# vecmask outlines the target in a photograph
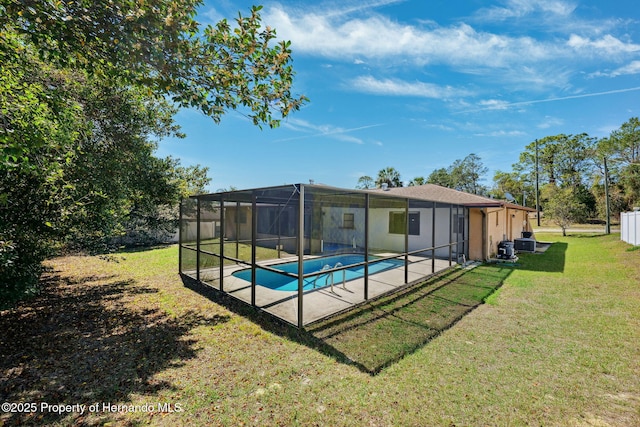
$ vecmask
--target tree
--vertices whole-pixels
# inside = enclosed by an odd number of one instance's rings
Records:
[[[187,167],[180,166],[180,161],[169,157],[168,160],[173,164],[174,180],[177,181],[180,187],[180,194],[183,198],[191,195],[204,193],[211,180],[208,175],[209,170],[208,167],[203,167],[199,165],[194,165]],[[235,191],[235,188],[230,189]]]
[[[566,236],[566,231],[572,223],[584,221],[586,217],[586,206],[580,201],[573,188],[560,188],[552,184],[548,184],[545,188],[546,196],[548,200],[545,207],[545,215],[552,219],[554,223],[561,227],[563,236]]]
[[[538,161],[539,181],[543,184],[556,184],[561,187],[585,185],[592,172],[592,158],[596,141],[585,133],[575,135],[569,135],[561,134],[553,136],[548,136],[537,141],[538,149]],[[522,174],[527,174],[531,182],[535,182],[536,146],[535,141],[525,147],[525,151],[520,154],[519,163],[514,165],[514,170]]]
[[[375,185],[374,179],[369,176],[365,175],[359,178],[356,186],[356,189],[368,189],[373,188]]]
[[[277,110],[283,118],[306,102],[306,97],[292,97],[291,90],[293,80],[290,41],[275,42],[275,30],[262,24],[260,14],[261,6],[252,7],[250,17],[239,15],[233,28],[226,20],[202,28],[195,19],[197,7],[202,4],[202,0],[150,0],[139,4],[126,0],[84,0],[68,1],[9,0],[4,2],[0,22],[3,32],[18,34],[23,42],[37,47],[40,57],[61,68],[82,69],[93,75],[147,88],[150,95],[158,97],[168,96],[180,106],[198,108],[217,122],[228,109],[248,108],[248,115],[256,125],[265,124],[275,128],[280,122],[271,115]]]
[[[427,183],[439,185],[444,187],[453,188],[452,178],[446,168],[440,168],[434,170],[427,178]]]
[[[381,188],[383,183],[387,184],[389,188],[402,187],[402,183],[399,172],[395,168],[391,167],[388,167],[379,171],[375,183],[378,188]]]
[[[194,19],[199,1],[151,0],[137,3],[124,0],[78,0],[73,2],[24,0],[6,0],[0,7],[0,193],[0,305],[36,290],[42,260],[62,245],[94,249],[110,244],[113,239],[144,228],[160,229],[173,221],[172,212],[180,196],[193,187],[201,188],[205,180],[202,169],[181,168],[176,160],[155,158],[155,140],[168,135],[181,135],[173,120],[177,107],[194,107],[218,121],[228,109],[241,109],[257,125],[278,126],[277,112],[284,117],[301,106],[307,99],[291,95],[293,76],[289,42],[274,43],[275,30],[262,26],[258,7],[252,8],[250,17],[239,16],[233,28],[226,20],[202,29]]]
[[[426,182],[425,178],[421,176],[417,177],[416,177],[409,182],[408,186],[417,186],[424,185]]]
[[[452,179],[453,188],[473,194],[483,194],[486,192],[486,188],[479,183],[482,178],[487,172],[489,170],[483,164],[479,156],[473,153],[471,153],[462,160],[456,160],[450,168],[450,172],[449,173]]]
[[[535,206],[535,192],[533,185],[525,180],[527,179],[522,174],[515,172],[508,172],[496,171],[493,178],[494,186],[490,193],[494,198],[501,199],[506,199],[506,194],[509,193],[515,198],[517,203],[528,206]],[[525,194],[527,195],[526,200],[525,199]]]
[[[610,184],[608,189],[609,197],[609,215],[619,218],[621,212],[623,212],[628,209],[628,206],[626,198],[622,188],[618,185]],[[599,218],[606,220],[607,216],[605,195],[604,182],[604,176],[595,175],[590,192],[593,196],[596,204],[596,213]]]
[[[458,159],[451,165],[447,168],[442,168],[434,170],[427,179],[428,183],[435,184],[474,194],[482,194],[486,193],[487,189],[479,183],[488,170],[483,164],[479,156],[472,153],[467,156],[463,159]]]
[[[640,203],[640,120],[634,117],[622,124],[620,128],[612,132],[609,137],[598,141],[597,150],[596,162],[601,164],[603,156],[608,159],[609,173],[611,183],[613,188],[618,188],[624,195],[625,205],[624,209],[628,209]]]
[[[601,155],[606,155],[615,162],[623,166],[640,163],[640,120],[636,117],[632,117],[626,122],[622,124],[620,128],[611,132],[610,136],[599,141],[598,146]]]
[[[5,106],[0,143],[3,148],[20,147],[14,152],[9,151],[0,166],[0,276],[0,306],[37,290],[37,282],[41,269],[41,261],[61,245],[95,251],[104,249],[122,236],[132,237],[175,229],[177,222],[177,204],[183,192],[207,182],[206,170],[198,167],[181,168],[175,159],[158,159],[153,154],[156,146],[149,138],[180,134],[171,119],[175,109],[161,99],[147,99],[143,90],[133,87],[113,87],[108,82],[90,77],[84,73],[53,68],[26,51],[17,62],[1,65],[0,98]]]

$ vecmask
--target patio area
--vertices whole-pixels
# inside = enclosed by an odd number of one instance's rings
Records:
[[[333,286],[322,276],[318,288],[306,291],[303,295],[304,304],[303,323],[308,325],[336,314],[353,308],[367,301],[396,291],[402,288],[423,280],[427,277],[447,269],[454,265],[447,260],[427,258],[416,256],[408,256],[407,282],[405,284],[405,268],[402,266],[368,275],[368,298],[365,298],[365,281],[364,277],[342,282],[342,276],[339,271],[333,274],[334,280]],[[299,295],[297,291],[288,291],[276,290],[257,284],[253,306],[293,325],[298,322]],[[232,274],[244,270],[247,266],[237,265],[224,268],[224,292],[248,304],[252,304],[252,288],[251,283]],[[201,270],[201,281],[214,288],[220,290],[220,282],[217,269]],[[195,276],[195,271],[185,272],[188,276]],[[282,260],[284,261],[297,261],[296,257]],[[388,256],[392,254],[377,254]]]

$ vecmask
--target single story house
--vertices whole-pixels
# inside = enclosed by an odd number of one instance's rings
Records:
[[[384,192],[397,196],[461,205],[469,208],[468,221],[468,255],[471,260],[485,260],[495,256],[498,250],[498,243],[504,240],[512,240],[523,237],[523,231],[533,238],[533,231],[528,217],[530,212],[535,212],[535,209],[500,200],[488,198],[432,184],[426,184],[418,186],[401,187],[373,190],[377,193]]]
[[[497,251],[498,243],[506,239],[512,240],[531,230],[527,215],[531,209],[502,201],[490,199],[434,185],[372,190],[344,189],[312,184],[295,184],[192,196],[182,201],[180,211],[179,272],[301,328],[315,321],[351,308],[368,300],[386,295],[466,260],[491,258]]]

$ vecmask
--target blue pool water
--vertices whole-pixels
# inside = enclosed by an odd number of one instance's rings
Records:
[[[298,279],[264,269],[256,268],[256,284],[278,291],[298,291]],[[304,274],[321,271],[324,266],[328,265],[333,268],[338,262],[344,266],[364,262],[364,254],[349,254],[328,257],[316,258],[303,261]],[[344,270],[347,282],[364,276],[364,266],[359,266],[340,271],[334,272],[334,285],[341,284]],[[392,259],[369,264],[369,275],[398,267],[404,264],[402,260]],[[304,279],[304,290],[313,289],[315,284],[315,288],[328,286],[332,283],[328,273]],[[288,263],[278,264],[271,267],[287,272],[298,274],[298,261]],[[251,282],[251,268],[234,272],[232,276]],[[370,261],[375,261],[376,257],[369,257]]]

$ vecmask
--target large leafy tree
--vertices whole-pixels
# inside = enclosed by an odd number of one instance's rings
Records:
[[[474,194],[483,194],[487,192],[487,188],[480,183],[488,170],[483,164],[480,157],[475,154],[471,153],[463,159],[457,159],[449,167],[436,169],[427,177],[427,182],[463,191]]]
[[[299,108],[306,98],[291,95],[293,73],[288,42],[275,43],[275,30],[262,26],[258,7],[252,8],[250,17],[239,16],[233,26],[225,20],[202,29],[194,19],[198,1],[149,0],[141,3],[125,0],[67,1],[7,0],[0,7],[0,303],[37,289],[41,261],[62,243],[97,249],[132,230],[159,229],[175,220],[171,213],[181,195],[207,184],[205,168],[182,168],[175,159],[160,159],[154,156],[155,140],[164,136],[181,134],[172,119],[177,107],[196,107],[217,122],[230,109],[240,109],[257,125],[277,126],[280,118]]]
[[[234,26],[226,20],[202,28],[195,19],[197,7],[202,4],[202,0],[149,0],[142,2],[132,2],[128,0],[80,0],[70,1],[6,0],[0,10],[0,27],[5,32],[14,32],[22,36],[25,41],[37,47],[41,58],[65,68],[85,69],[94,74],[143,86],[153,95],[159,97],[166,95],[181,106],[196,107],[218,122],[226,110],[242,107],[249,109],[248,115],[256,125],[265,123],[272,127],[278,126],[280,119],[272,117],[275,110],[284,116],[299,108],[304,101],[305,97],[294,97],[291,92],[293,77],[290,42],[286,41],[275,42],[276,30],[262,25],[259,6],[253,7],[249,16],[239,15]]]
[[[519,159],[519,163],[513,165],[515,172],[519,174],[527,181],[535,183],[536,169],[536,146],[537,144],[538,170],[538,181],[541,188],[549,185],[549,188],[571,189],[571,192],[555,191],[541,192],[540,202],[546,212],[547,203],[557,207],[566,202],[569,196],[574,197],[575,205],[584,210],[582,219],[592,216],[597,212],[596,200],[589,188],[589,181],[593,173],[593,156],[595,148],[595,139],[584,133],[574,135],[560,134],[543,138],[526,146]]]
[[[623,192],[625,203],[623,209],[627,209],[640,203],[640,119],[633,117],[626,122],[618,129],[613,131],[608,138],[604,138],[598,142],[596,163],[602,165],[604,157],[608,159],[609,174],[614,193],[617,190]]]
[[[489,169],[484,165],[478,155],[472,153],[461,160],[456,160],[451,167],[450,174],[456,189],[474,194],[484,194],[487,190],[480,182]]]
[[[427,183],[439,185],[444,187],[453,188],[454,186],[450,172],[445,168],[438,168],[433,171],[427,178]]]
[[[496,171],[493,178],[494,186],[490,193],[494,197],[498,199],[507,199],[507,193],[511,194],[516,200],[520,204],[532,207],[535,205],[535,192],[534,187],[531,182],[528,182],[525,176],[517,172],[510,172]]]
[[[29,49],[25,49],[19,59],[2,65],[3,75],[0,86],[0,97],[5,107],[2,111],[3,127],[0,140],[5,156],[0,166],[0,276],[3,284],[0,288],[0,302],[10,300],[35,290],[42,260],[60,245],[93,250],[103,250],[129,230],[168,230],[175,227],[175,215],[167,214],[176,206],[183,191],[200,180],[192,179],[203,168],[184,169],[173,159],[159,159],[153,155],[155,147],[151,137],[180,134],[171,119],[174,108],[161,99],[147,99],[139,88],[114,86],[81,72],[55,68],[35,57]]]
[[[540,183],[544,184],[549,183],[563,187],[584,185],[592,174],[592,158],[595,146],[595,139],[584,133],[576,135],[569,135],[561,134],[542,138],[527,145],[521,154],[518,163],[514,165],[515,171],[527,175],[533,183],[535,179],[536,155],[536,143],[538,147],[538,170]]]

